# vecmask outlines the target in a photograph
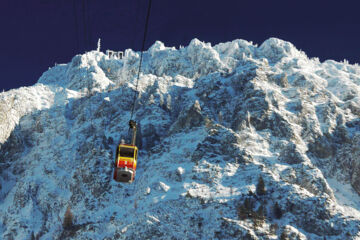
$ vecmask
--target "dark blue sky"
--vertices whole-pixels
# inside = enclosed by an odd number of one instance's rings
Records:
[[[298,48],[304,51],[311,57],[319,57],[321,61],[328,59],[342,60],[347,58],[351,63],[360,62],[360,5],[359,1],[340,1],[306,0],[300,1],[278,0],[269,1],[235,0],[212,1],[208,0],[153,0],[149,24],[148,38],[146,44],[146,49],[158,39],[168,46],[188,45],[193,37],[214,44],[240,38],[259,44],[270,37],[277,37],[291,42]],[[36,82],[43,72],[56,63],[68,63],[75,54],[95,49],[98,38],[102,38],[102,49],[124,50],[129,47],[140,51],[143,34],[148,0],[0,0],[0,64],[1,68],[0,83],[0,90],[32,85]]]

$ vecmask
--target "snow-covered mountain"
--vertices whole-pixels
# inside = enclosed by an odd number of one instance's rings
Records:
[[[112,168],[115,147],[122,137],[126,139],[140,56],[138,52],[126,50],[123,60],[110,59],[101,52],[95,51],[75,56],[70,63],[54,66],[44,73],[36,85],[0,93],[0,234],[2,239],[319,239],[360,239],[360,67],[346,62],[324,61],[309,58],[290,43],[271,37],[259,47],[242,39],[213,46],[195,39],[186,47],[170,48],[157,41],[145,54],[138,88],[139,97],[135,110],[135,120],[139,122],[138,143],[140,150],[136,181],[132,184],[120,184],[112,180]],[[72,210],[73,226],[65,230],[63,226],[66,208]]]

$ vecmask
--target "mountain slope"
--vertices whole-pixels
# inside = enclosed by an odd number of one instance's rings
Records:
[[[141,149],[136,180],[132,185],[112,182],[112,166],[115,146],[122,138],[126,138],[140,54],[127,49],[123,60],[110,59],[102,53],[94,51],[75,56],[70,63],[55,66],[43,74],[36,85],[0,93],[0,191],[0,232],[3,239],[28,239],[32,234],[43,239],[273,239],[286,236],[292,239],[359,239],[360,147],[360,66],[328,60],[322,63],[317,59],[311,59],[288,42],[271,38],[258,47],[244,40],[237,40],[212,46],[195,39],[187,47],[178,49],[165,47],[161,42],[156,42],[144,55],[143,69],[139,84],[139,97],[135,110],[135,118],[139,124],[138,144]],[[62,224],[64,213],[69,205],[74,216],[74,227],[70,230],[63,230]],[[264,181],[264,189],[259,184],[260,178]]]

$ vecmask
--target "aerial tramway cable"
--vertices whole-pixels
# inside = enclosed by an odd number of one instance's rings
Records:
[[[141,51],[139,66],[137,77],[136,86],[134,94],[133,103],[131,112],[130,121],[132,121],[134,111],[136,103],[136,101],[138,93],[137,94],[138,85],[140,74],[142,63],[143,53],[146,40],[148,25],[150,13],[151,5],[152,0],[149,0],[148,8],[147,13],[145,27],[144,34]]]

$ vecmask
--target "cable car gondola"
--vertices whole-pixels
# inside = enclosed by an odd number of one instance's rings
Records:
[[[135,145],[136,139],[136,123],[134,120],[130,120],[129,125],[132,130],[132,144],[126,144],[120,143],[117,148],[116,151],[114,169],[114,180],[118,182],[129,182],[129,183],[133,182],[135,177],[136,171],[137,162],[138,150],[137,146]]]

